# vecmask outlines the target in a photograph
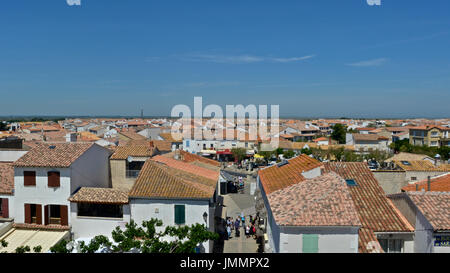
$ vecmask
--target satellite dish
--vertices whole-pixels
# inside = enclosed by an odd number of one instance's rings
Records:
[[[133,157],[132,156],[128,156],[127,160],[128,162],[132,162],[133,161]]]

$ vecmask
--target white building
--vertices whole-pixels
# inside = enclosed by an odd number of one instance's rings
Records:
[[[266,216],[265,222],[267,228],[268,246],[265,251],[280,253],[333,252],[357,252],[358,246],[358,231],[360,224],[358,217],[349,193],[343,180],[335,174],[322,175],[322,163],[305,155],[301,155],[260,171],[257,181],[265,209],[261,214]],[[339,212],[330,210],[330,203],[338,207]],[[336,213],[340,213],[343,217],[336,217]]]
[[[42,225],[56,225],[69,226],[71,209],[68,199],[79,187],[109,187],[109,175],[108,158],[110,154],[109,150],[98,145],[90,143],[45,143],[36,146],[14,163],[14,206],[10,208],[10,217],[14,218],[15,223]]]
[[[126,223],[130,223],[131,215],[127,192],[120,190],[109,188],[82,187],[69,198],[70,203],[70,221],[74,239],[89,239],[98,235],[103,235],[111,238],[112,232],[116,227],[124,228]]]
[[[164,156],[156,156],[146,161],[133,187],[129,193],[129,201],[131,214],[131,218],[139,225],[145,220],[156,218],[163,221],[162,229],[168,226],[174,226],[200,224],[205,225],[208,230],[215,231],[214,218],[216,205],[219,174],[219,170],[215,171],[192,164],[163,155]],[[201,252],[212,252],[212,241],[201,244]]]

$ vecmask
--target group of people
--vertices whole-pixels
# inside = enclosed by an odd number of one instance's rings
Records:
[[[238,237],[240,236],[240,229],[241,225],[244,229],[245,235],[248,239],[251,235],[255,240],[256,238],[256,230],[257,218],[250,215],[248,224],[246,226],[246,219],[242,212],[240,216],[235,219],[231,218],[233,217],[228,217],[226,221],[226,228],[228,236],[227,240],[228,239],[231,238],[233,229],[235,232],[235,236]]]

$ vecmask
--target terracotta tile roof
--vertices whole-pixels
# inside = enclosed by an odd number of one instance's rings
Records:
[[[66,168],[68,167],[91,147],[97,144],[89,143],[41,143],[33,147],[30,151],[14,162],[14,166],[21,167],[57,167]]]
[[[198,161],[214,166],[220,166],[220,163],[217,161],[198,155],[194,154],[181,150],[177,150],[176,152],[179,152],[181,156],[181,159],[186,162],[193,162]]]
[[[165,151],[163,152],[170,151],[168,152],[172,151],[172,143],[170,141],[160,140],[151,140],[153,141],[153,145],[160,151]]]
[[[82,187],[68,199],[70,202],[83,203],[108,204],[128,204],[128,194],[120,190],[115,189],[111,188],[104,188],[86,187]]]
[[[383,140],[387,140],[388,138],[374,134],[352,134],[355,141],[374,141]]]
[[[13,193],[14,185],[14,171],[13,164],[11,163],[4,162],[0,162],[0,194],[11,194]]]
[[[435,231],[450,231],[450,192],[406,192],[415,205],[430,223]]]
[[[145,163],[140,172],[138,177],[129,194],[130,197],[153,198],[186,199],[208,199],[213,197],[217,182],[197,175],[179,170],[149,159]]]
[[[383,190],[365,162],[328,162],[324,163],[325,171],[332,171],[337,173],[345,179],[352,179],[358,184],[355,186],[348,186],[351,195],[359,215],[363,228],[368,229],[365,235],[367,235],[371,232],[412,232],[414,229],[395,207],[386,196]],[[366,241],[370,236],[359,236],[359,247],[361,252],[367,252],[366,246],[371,241]]]
[[[381,253],[385,252],[382,249],[381,245],[380,245],[374,232],[370,229],[363,227],[359,229],[359,234],[358,232],[359,237],[358,252],[361,253]]]
[[[393,161],[397,166],[406,171],[435,171],[440,172],[438,171],[445,172],[450,172],[450,164],[442,164],[438,166],[435,166],[434,164],[427,160],[419,160],[409,161],[408,160],[409,164],[403,164],[407,162],[405,162],[397,160]]]
[[[386,162],[397,161],[410,161],[423,160],[427,158],[431,159],[432,161],[432,158],[426,155],[422,154],[417,154],[402,152],[398,153],[384,161]]]
[[[43,230],[70,230],[70,226],[65,226],[53,224],[45,225],[34,224],[22,223],[13,223],[13,228],[24,229]]]
[[[119,132],[119,134],[124,136],[129,139],[133,140],[146,139],[145,137],[139,134],[134,131],[130,130],[126,131],[123,131]]]
[[[217,181],[219,177],[219,170],[215,171],[205,168],[184,162],[183,161],[159,155],[157,155],[150,159],[158,162],[163,163],[172,168],[173,168],[200,176]]]
[[[321,137],[313,140],[315,142],[324,141],[328,141],[329,139],[325,137]]]
[[[159,136],[165,140],[171,142],[182,142],[182,134],[178,133],[160,133]]]
[[[446,192],[450,192],[450,173],[446,173],[446,174],[441,175],[430,178],[430,191]],[[423,190],[428,191],[428,179],[426,179],[421,181],[402,187],[402,191],[416,191],[416,184],[418,187],[418,191],[422,191]]]
[[[285,165],[280,167],[276,165],[259,170],[258,175],[259,173],[260,180],[265,192],[267,195],[273,192],[287,187],[305,180],[302,174],[302,171],[308,171],[322,166],[322,163],[304,154],[296,157],[288,160],[289,163]]]
[[[125,146],[130,145],[145,145],[151,147],[155,147],[160,151],[171,151],[172,149],[172,143],[168,141],[160,140],[138,139],[140,140],[130,140],[124,144]]]
[[[292,226],[361,226],[356,209],[354,205],[345,181],[333,171],[327,174],[295,184],[277,191],[272,192],[268,196],[268,200],[277,225]]]
[[[124,146],[118,146],[113,154],[110,158],[110,159],[117,160],[124,160],[128,158],[129,156],[138,157],[151,157],[157,154],[158,154],[158,150],[149,146],[150,145],[128,145]]]

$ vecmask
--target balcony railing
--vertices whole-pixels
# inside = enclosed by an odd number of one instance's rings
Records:
[[[139,174],[140,170],[126,170],[126,178],[137,178]]]

